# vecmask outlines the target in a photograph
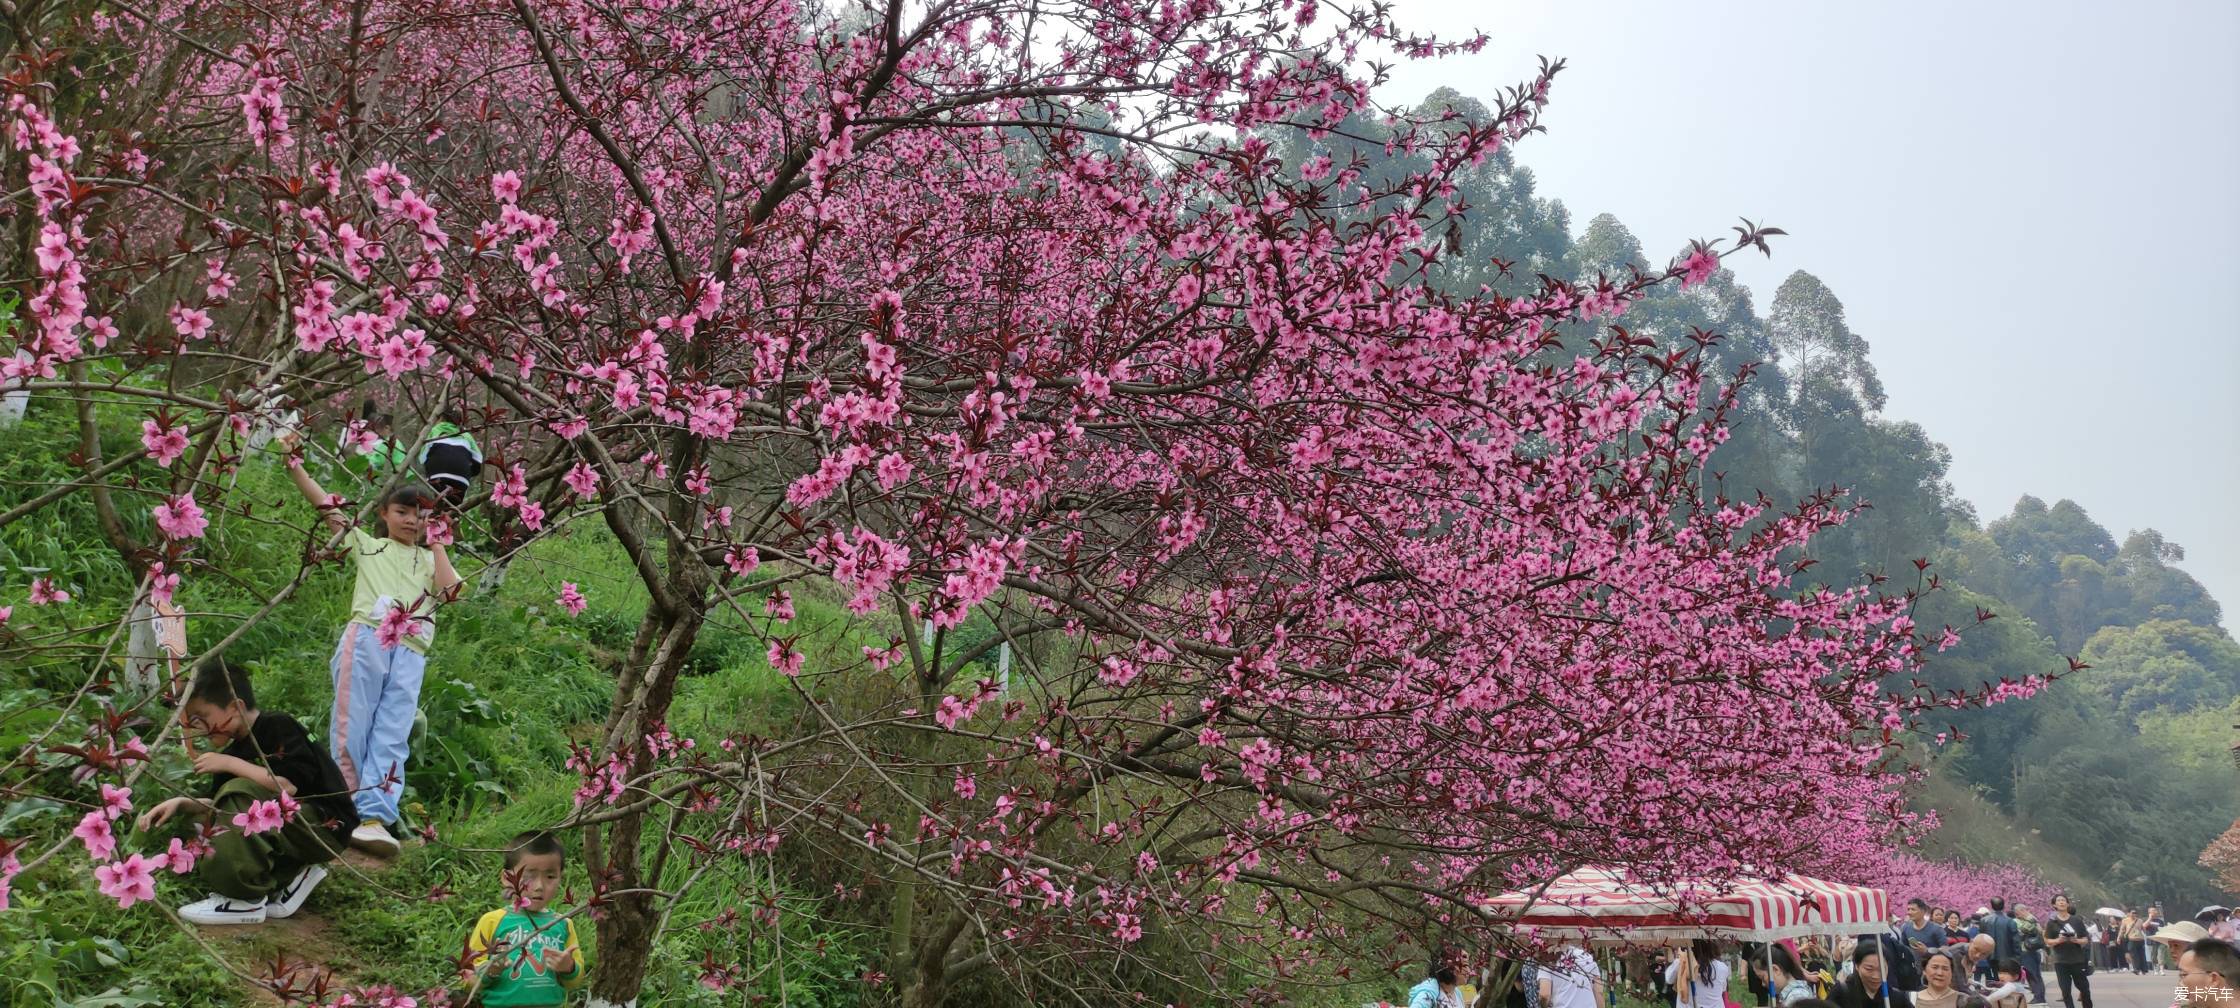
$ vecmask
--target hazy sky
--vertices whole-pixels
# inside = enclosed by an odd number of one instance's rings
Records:
[[[1741,215],[1787,229],[1772,258],[1729,258],[1763,310],[1781,279],[1797,268],[1817,274],[1843,301],[1889,391],[1888,417],[1917,421],[1953,452],[1952,483],[1987,522],[2006,513],[2021,494],[2075,499],[2116,536],[2151,526],[2188,550],[2184,565],[2223,603],[2229,628],[2240,597],[2240,265],[2240,1],[1829,3],[1396,0],[1409,26],[1449,36],[1484,29],[1492,43],[1477,56],[1399,66],[1380,99],[1410,104],[1440,85],[1478,96],[1529,77],[1538,54],[1567,58],[1543,120],[1550,132],[1524,141],[1518,157],[1537,171],[1540,195],[1563,199],[1578,231],[1595,213],[1615,213],[1658,261],[1693,237],[1717,237]]]

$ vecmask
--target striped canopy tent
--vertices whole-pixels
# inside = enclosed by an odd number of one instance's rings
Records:
[[[1638,885],[1620,874],[1600,869],[1583,869],[1561,877],[1544,888],[1504,893],[1486,902],[1489,915],[1542,937],[1573,938],[1612,944],[1670,944],[1700,938],[1764,942],[1814,935],[1859,933],[1887,929],[1890,919],[1889,896],[1881,889],[1840,884],[1794,874],[1773,878],[1740,880],[1724,885],[1681,883],[1656,886]]]

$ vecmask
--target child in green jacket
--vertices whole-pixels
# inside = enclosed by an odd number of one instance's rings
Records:
[[[481,1006],[560,1006],[569,992],[581,987],[588,975],[588,953],[584,948],[574,919],[547,910],[559,890],[565,866],[563,846],[547,832],[530,832],[515,836],[506,853],[504,884],[509,906],[489,911],[479,919],[468,941]]]

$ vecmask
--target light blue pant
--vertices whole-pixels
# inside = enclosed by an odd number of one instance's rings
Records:
[[[425,669],[426,656],[403,645],[381,647],[375,629],[352,621],[346,625],[332,660],[334,702],[329,731],[332,754],[353,794],[360,818],[395,824],[409,744]]]

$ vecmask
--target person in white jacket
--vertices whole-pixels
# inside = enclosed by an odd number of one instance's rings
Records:
[[[1568,944],[1560,949],[1555,962],[1537,971],[1541,1008],[1600,1008],[1605,1002],[1605,982],[1599,965],[1591,954],[1577,944]]]
[[[1707,939],[1696,939],[1691,943],[1688,954],[1677,956],[1666,970],[1666,982],[1674,988],[1676,1008],[1724,1008],[1725,996],[1731,975],[1731,967],[1720,957],[1717,943]]]

